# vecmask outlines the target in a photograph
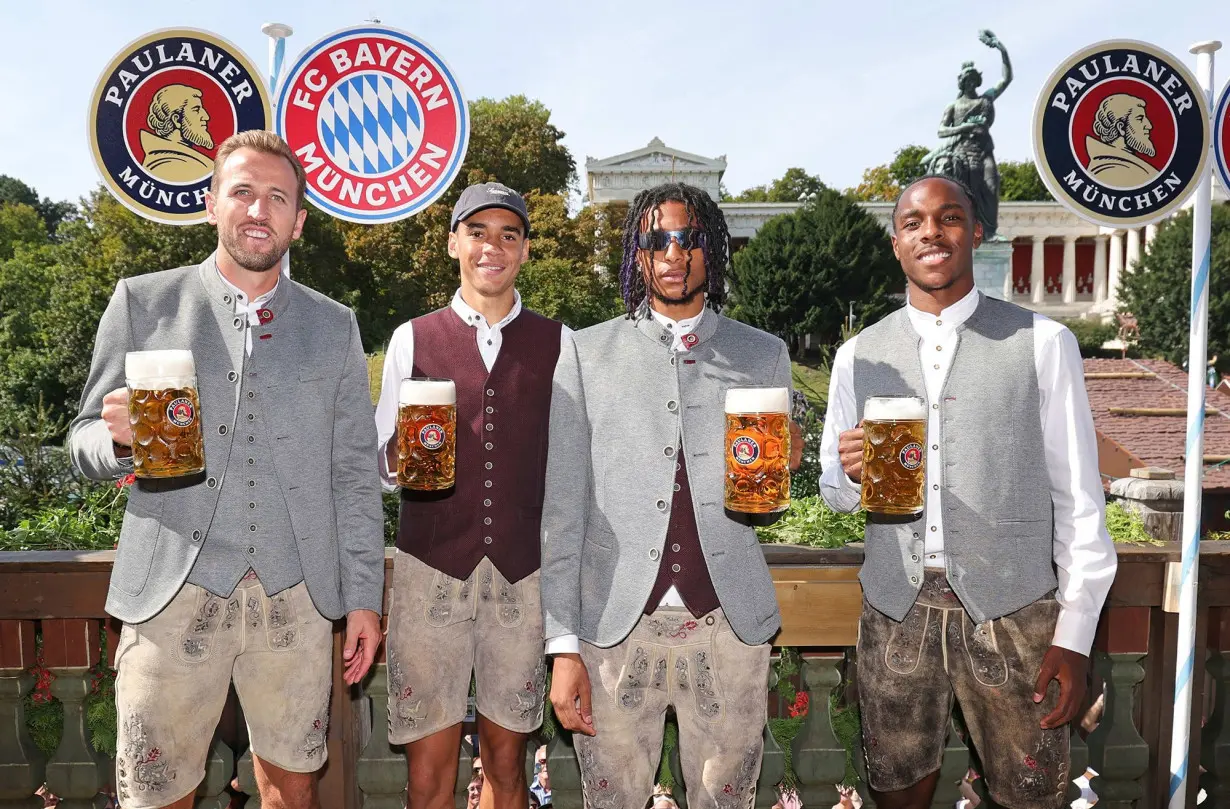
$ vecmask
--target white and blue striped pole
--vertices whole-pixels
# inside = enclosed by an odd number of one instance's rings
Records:
[[[1192,685],[1195,666],[1195,629],[1203,472],[1203,441],[1207,347],[1208,289],[1210,263],[1212,166],[1204,171],[1195,192],[1193,212],[1192,287],[1189,337],[1187,423],[1182,531],[1182,544],[1174,715],[1172,730],[1170,766],[1169,809],[1185,809],[1187,785],[1193,765],[1190,759]],[[1197,78],[1207,102],[1211,105],[1214,52],[1222,46],[1219,41],[1195,43],[1189,50],[1197,57]]]
[[[276,108],[278,84],[285,54],[285,39],[293,34],[293,27],[282,23],[264,23],[261,28],[262,32],[269,38],[268,56],[270,103],[276,117],[278,112]],[[281,260],[281,271],[287,278],[290,274],[289,265],[289,248]]]

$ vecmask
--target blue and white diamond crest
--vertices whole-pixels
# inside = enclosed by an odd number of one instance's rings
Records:
[[[397,78],[386,73],[371,72],[354,75],[337,84],[320,105],[318,120],[321,142],[337,165],[359,175],[378,176],[400,169],[417,150],[422,139],[421,114],[416,99],[408,86]]]

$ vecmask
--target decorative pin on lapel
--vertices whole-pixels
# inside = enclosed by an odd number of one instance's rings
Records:
[[[270,322],[274,319],[274,315],[273,311],[267,308],[261,308],[257,310],[258,319],[261,325],[264,325]]]

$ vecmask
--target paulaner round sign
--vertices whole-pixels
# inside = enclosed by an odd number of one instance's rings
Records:
[[[1034,148],[1039,174],[1056,199],[1079,215],[1107,227],[1132,227],[1155,222],[1177,209],[1195,189],[1205,168],[1208,152],[1208,109],[1195,77],[1177,57],[1142,41],[1118,40],[1094,44],[1069,57],[1049,76],[1036,102],[1034,117]]]
[[[291,68],[279,94],[276,129],[300,159],[308,175],[307,196],[317,206],[336,217],[358,223],[392,222],[410,216],[426,207],[448,188],[460,169],[468,145],[469,127],[468,110],[459,86],[446,64],[427,44],[409,34],[383,26],[361,26],[335,32],[309,47]]]
[[[88,135],[94,162],[106,187],[121,203],[142,217],[167,224],[185,225],[206,221],[204,195],[210,184],[217,147],[231,135],[244,130],[269,128],[272,118],[266,86],[254,64],[236,46],[215,34],[194,29],[161,29],[127,44],[104,69],[93,91],[88,120]]]

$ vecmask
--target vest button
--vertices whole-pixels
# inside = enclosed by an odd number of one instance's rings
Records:
[[[247,439],[248,443],[252,444],[253,442],[254,444],[255,440],[254,436],[250,435],[249,435]]]
[[[251,391],[250,390],[247,394],[247,398],[249,399],[253,399],[255,395],[255,393]]]
[[[249,505],[249,509],[254,509],[257,507],[256,506],[255,502],[250,502]]]
[[[237,376],[236,372],[232,371],[227,374],[228,381],[234,382],[237,380]]]
[[[484,537],[484,543],[488,545],[492,544],[493,540],[489,535],[488,537]]]
[[[493,389],[488,388],[485,392],[487,397],[492,397],[496,394],[495,393]]]
[[[681,566],[678,564],[673,564],[672,567],[672,572],[677,573],[681,572]]]
[[[492,485],[492,481],[488,480],[484,482],[484,486],[487,488],[491,488],[493,484]]]
[[[488,414],[493,414],[495,409],[491,406],[487,406],[484,411]]]
[[[484,524],[487,525],[491,525],[492,523],[492,519],[491,517],[488,517],[484,518]]]
[[[246,417],[248,421],[253,421],[254,419],[254,414],[249,413]]]
[[[674,492],[678,492],[682,489],[681,488],[680,484],[676,483],[672,487]]]
[[[249,528],[250,532],[254,532],[253,533],[257,531],[257,527],[255,524],[251,524]]]
[[[491,462],[485,462],[485,468],[490,471],[493,467],[493,463]]]
[[[675,552],[679,552],[681,548],[679,544],[677,543],[673,543],[671,547],[672,551]]]
[[[932,450],[938,450],[939,448],[938,444],[933,444],[932,446]]]
[[[255,487],[256,483],[254,480],[249,480],[248,484],[250,488]]]
[[[656,549],[651,549],[649,552],[649,558],[656,561],[659,557],[659,551]]]
[[[488,432],[493,431],[494,427],[495,426],[491,423],[487,423],[485,427],[485,428]]]
[[[916,576],[911,576],[909,580],[913,583],[917,583],[918,580]]]
[[[938,410],[939,408],[938,402],[934,404],[932,404],[932,409]]]
[[[191,537],[193,541],[199,541],[201,538],[201,531],[195,529],[192,533]]]
[[[489,451],[493,449],[493,445],[490,441],[485,444],[485,449]]]
[[[249,547],[247,552],[251,555],[255,554],[255,548],[253,547]]]
[[[490,507],[492,502],[490,499],[484,499],[483,503],[485,507]]]
[[[218,430],[219,435],[226,435],[227,431],[227,427],[224,423],[223,425],[219,425]]]
[[[247,458],[247,464],[250,466],[254,465],[254,460],[253,458],[249,458],[248,460]]]
[[[217,484],[216,478],[211,477],[207,479],[206,484],[208,488],[216,488]]]

